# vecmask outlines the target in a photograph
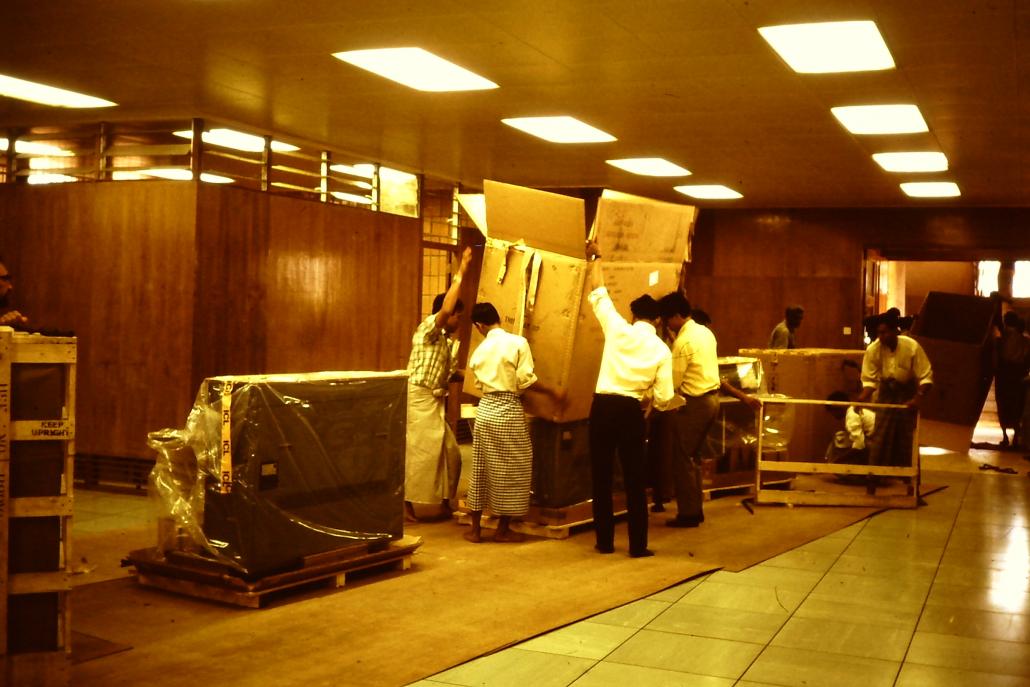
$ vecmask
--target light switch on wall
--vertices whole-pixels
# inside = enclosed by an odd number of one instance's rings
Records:
[[[851,335],[852,333],[852,328],[847,326],[846,326],[844,327],[843,328],[843,335]]]

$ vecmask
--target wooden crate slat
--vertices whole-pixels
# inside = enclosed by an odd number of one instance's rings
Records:
[[[8,580],[8,567],[7,563],[9,543],[10,450],[11,370],[12,329],[0,327],[0,556],[5,564],[0,565],[0,616],[3,620],[0,624],[0,656],[7,654]],[[6,665],[0,676],[7,675]]]
[[[73,499],[68,496],[48,496],[46,497],[22,497],[10,499],[9,510],[9,517],[39,517],[54,516],[71,517],[73,513]]]
[[[76,347],[74,343],[64,345],[19,345],[15,347],[11,357],[11,362],[29,364],[60,363],[68,364],[76,362]]]
[[[918,496],[914,494],[886,494],[882,495],[858,493],[850,494],[831,492],[808,492],[761,489],[756,496],[756,502],[762,504],[768,503],[798,505],[841,506],[849,506],[891,508],[915,508],[918,504]]]
[[[48,572],[18,573],[9,575],[8,584],[8,593],[11,595],[71,591],[71,573],[64,571]]]
[[[75,428],[73,420],[23,420],[10,423],[12,441],[30,441],[34,440],[49,441],[71,441],[74,437]]]
[[[866,475],[872,475],[894,477],[911,477],[918,474],[918,469],[913,467],[886,466],[836,463],[821,463],[801,461],[766,461],[758,462],[759,469],[792,472],[827,474]]]

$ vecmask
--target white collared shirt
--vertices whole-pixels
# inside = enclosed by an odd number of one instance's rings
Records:
[[[499,327],[488,330],[486,336],[469,358],[468,367],[473,373],[475,386],[485,393],[506,391],[519,394],[538,380],[534,372],[534,363],[528,342],[524,337],[510,333]]]
[[[671,370],[671,353],[663,341],[659,338],[653,325],[642,320],[629,324],[617,311],[605,287],[599,287],[590,293],[588,298],[604,333],[605,341],[595,393],[627,396],[640,400],[653,394],[656,409],[664,409],[673,397]]]
[[[697,323],[692,319],[688,319],[680,329],[673,344],[672,351],[673,378],[677,392],[685,396],[700,396],[720,388],[721,384],[718,365],[717,344],[714,334],[706,327]]]
[[[864,354],[861,379],[864,387],[876,388],[882,380],[893,379],[903,383],[908,382],[914,378],[919,386],[933,384],[931,363],[917,341],[907,336],[899,335],[896,350],[892,351],[887,347],[882,345],[879,339],[871,343],[867,348]]]

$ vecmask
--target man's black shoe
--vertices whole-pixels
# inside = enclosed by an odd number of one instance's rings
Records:
[[[609,545],[610,546],[602,546],[598,544],[595,544],[595,550],[602,554],[610,554],[614,553],[614,547]]]
[[[698,527],[703,521],[703,515],[699,518],[687,518],[678,516],[665,522],[666,526],[677,528],[691,528]]]
[[[653,551],[645,548],[644,550],[633,552],[632,550],[628,555],[633,558],[650,557],[655,555]]]

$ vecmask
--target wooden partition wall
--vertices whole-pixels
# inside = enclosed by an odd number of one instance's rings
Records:
[[[805,319],[798,333],[798,345],[806,347],[854,349],[862,347],[863,291],[863,263],[865,248],[875,248],[892,260],[970,260],[1030,257],[1030,210],[1019,208],[844,208],[832,209],[736,210],[703,209],[699,216],[685,282],[691,303],[710,312],[721,355],[734,355],[739,348],[765,347],[773,327],[782,319],[785,306],[796,303],[805,307]]]
[[[418,319],[420,228],[418,220],[236,189],[179,182],[68,184],[49,187],[0,186],[0,251],[15,279],[15,303],[38,327],[74,331],[79,338],[77,451],[102,455],[147,456],[146,433],[155,429],[182,426],[201,378],[215,374],[308,371],[324,369],[397,369],[406,365],[411,333]]]

